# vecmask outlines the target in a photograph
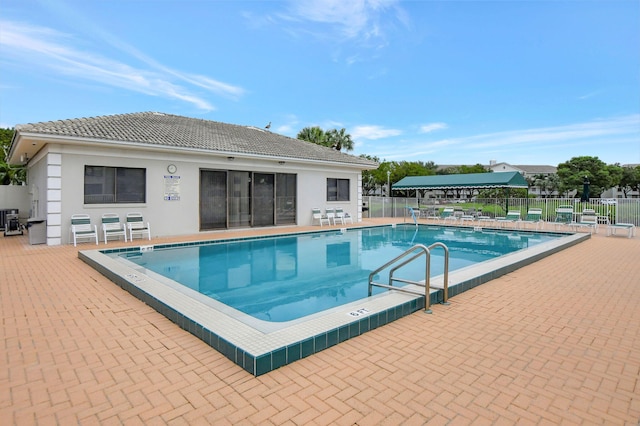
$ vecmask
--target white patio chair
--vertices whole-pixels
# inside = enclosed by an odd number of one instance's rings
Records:
[[[330,225],[332,221],[335,226],[335,209],[333,208],[326,208],[325,211],[325,215],[328,220],[328,221]]]
[[[318,223],[322,228],[322,224],[326,222],[329,226],[331,224],[328,217],[322,214],[320,208],[312,208],[312,225],[315,224],[315,221],[318,221]]]
[[[104,239],[106,245],[109,237],[117,237],[118,239],[122,236],[125,242],[127,241],[127,232],[125,224],[121,223],[118,215],[114,213],[106,213],[102,215],[102,227]]]
[[[86,214],[74,214],[71,218],[71,230],[73,242],[74,246],[77,246],[78,239],[86,239],[95,240],[97,246],[98,244],[98,237],[96,224],[92,226],[90,216]]]
[[[506,216],[505,217],[501,217],[497,219],[498,225],[499,223],[501,227],[509,223],[513,223],[516,225],[516,229],[521,219],[521,217],[520,210],[510,210],[512,211],[508,211]]]
[[[150,230],[150,226],[149,222],[144,222],[143,217],[141,213],[133,212],[135,213],[127,213],[126,219],[126,223],[128,228],[129,235],[129,239],[133,242],[134,235],[139,235],[142,239],[146,235],[149,241],[151,239]]]
[[[454,213],[454,208],[450,207],[445,207],[441,213],[440,216],[442,223],[446,223],[447,221],[451,221],[455,222],[457,221],[457,217]]]
[[[346,224],[347,220],[348,221],[353,224],[353,220],[352,216],[349,215],[349,213],[344,212],[343,208],[339,207],[337,207],[335,213],[335,219],[334,224],[339,220],[342,224]]]
[[[616,235],[616,230],[623,230],[627,232],[627,237],[630,238],[635,236],[636,230],[636,226],[632,223],[618,223],[614,224],[608,224],[607,229],[607,236]]]
[[[582,213],[579,221],[575,223],[576,230],[579,227],[585,227],[589,229],[591,233],[597,233],[598,229],[598,217],[594,209],[584,209]]]
[[[542,223],[542,216],[543,212],[542,208],[530,208],[528,211],[526,216],[522,222],[524,226],[529,223],[534,224],[537,231]]]
[[[574,221],[573,222],[574,208],[570,205],[560,205],[556,210],[556,217],[555,219],[556,229],[563,225],[570,227],[573,227]]]

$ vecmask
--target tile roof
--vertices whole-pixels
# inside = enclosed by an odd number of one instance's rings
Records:
[[[377,168],[377,163],[366,159],[255,127],[238,125],[155,112],[134,113],[71,119],[18,125],[15,129],[17,133],[59,136],[78,139],[102,140],[115,142],[201,150],[224,153],[230,153],[318,161],[357,165],[367,168]]]
[[[517,168],[523,171],[531,174],[550,173],[556,173],[558,168],[554,166],[544,165],[513,165],[513,167]]]

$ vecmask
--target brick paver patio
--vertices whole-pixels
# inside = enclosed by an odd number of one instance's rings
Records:
[[[0,370],[0,423],[5,424],[327,424],[350,425],[402,424],[592,424],[637,425],[640,420],[640,238],[606,237],[603,229],[590,240],[450,299],[451,306],[434,305],[432,315],[417,313],[256,378],[115,285],[77,258],[78,249],[94,249],[95,245],[52,247],[29,245],[27,236],[0,237],[0,299],[2,316]],[[187,238],[157,238],[154,242],[183,241]],[[230,235],[221,233],[190,237],[196,239]],[[279,229],[246,232],[283,232]]]

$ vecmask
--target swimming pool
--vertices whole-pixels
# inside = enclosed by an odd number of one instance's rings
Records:
[[[558,235],[505,232],[474,232],[464,228],[398,226],[362,229],[345,232],[337,231],[202,244],[194,246],[160,248],[153,251],[114,253],[110,255],[127,261],[167,278],[260,320],[276,322],[290,321],[367,297],[367,285],[370,272],[419,243],[427,246],[437,241],[442,242],[449,247],[449,270],[452,271],[558,238]],[[424,262],[413,262],[400,269],[395,276],[416,281],[424,280]],[[443,274],[443,249],[431,253],[431,276]],[[382,272],[379,282],[388,282],[388,270]],[[375,286],[374,295],[388,290]]]
[[[404,225],[350,229],[346,233],[333,230],[284,236],[135,247],[121,249],[81,251],[78,256],[119,285],[150,305],[184,329],[197,336],[254,375],[262,374],[424,308],[424,297],[404,293],[383,291],[367,298],[367,278],[369,272],[418,242],[429,244],[434,241],[444,241],[450,249],[450,267],[449,284],[450,297],[587,238],[588,234],[567,235],[554,233],[508,232],[500,230]],[[181,252],[185,254],[186,262],[167,262]],[[433,290],[430,299],[433,304],[442,298],[441,292]],[[310,288],[310,295],[298,297],[296,288]],[[211,261],[209,256],[213,250],[226,261]],[[297,316],[301,306],[313,305],[313,309]],[[432,258],[432,268],[437,269],[442,262]],[[329,273],[318,280],[320,267]],[[288,284],[298,278],[302,280],[293,287]],[[261,289],[259,283],[267,283],[268,291]],[[201,276],[195,272],[201,269],[208,271]],[[507,249],[516,250],[504,256]],[[221,295],[229,297],[224,304]],[[434,270],[432,276],[442,272]]]

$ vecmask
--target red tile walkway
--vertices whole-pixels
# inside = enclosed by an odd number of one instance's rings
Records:
[[[5,424],[268,424],[327,424],[350,425],[402,424],[594,424],[637,425],[640,419],[640,238],[605,237],[603,229],[590,240],[452,298],[450,306],[434,305],[432,316],[420,312],[256,378],[115,285],[76,258],[78,249],[93,249],[92,245],[56,247],[29,246],[27,237],[0,237],[0,303],[2,318],[0,368],[0,423]],[[198,239],[230,235],[218,233],[190,237]],[[153,242],[182,241],[187,238],[158,238]]]

